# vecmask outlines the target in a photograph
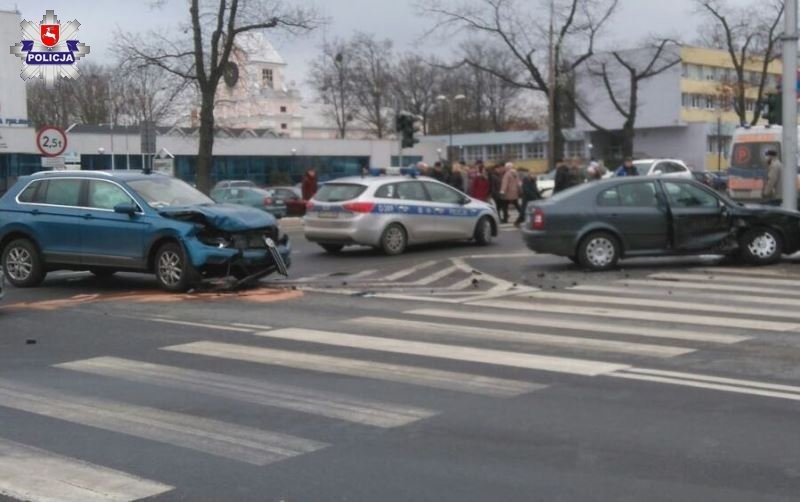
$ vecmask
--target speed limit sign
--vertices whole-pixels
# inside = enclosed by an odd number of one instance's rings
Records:
[[[67,146],[67,140],[66,135],[62,129],[52,126],[46,126],[39,130],[36,140],[37,147],[42,154],[49,157],[59,156],[64,152]]]

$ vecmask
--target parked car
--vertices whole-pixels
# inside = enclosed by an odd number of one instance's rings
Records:
[[[633,161],[633,164],[636,169],[639,176],[656,176],[679,177],[688,179],[693,178],[692,170],[682,161],[675,159],[641,159]],[[606,179],[614,177],[617,169],[610,169],[604,177]]]
[[[266,212],[242,206],[217,203],[182,181],[167,176],[129,171],[41,172],[21,179],[0,200],[0,253],[2,269],[9,282],[18,287],[32,287],[41,283],[48,272],[56,270],[88,270],[100,277],[110,276],[119,271],[154,273],[161,287],[169,291],[184,291],[206,278],[232,275],[242,281],[250,281],[277,271],[285,275],[290,262],[290,243],[287,235],[280,236],[276,219]]]
[[[247,180],[223,180],[216,183],[212,190],[212,192],[219,189],[238,188],[257,188],[257,186],[254,182]]]
[[[273,191],[276,198],[283,200],[286,205],[287,211],[287,216],[297,216],[301,217],[305,215],[306,209],[307,201],[303,199],[301,190],[298,188],[287,186],[280,186],[276,187],[270,187],[269,190]]]
[[[548,172],[537,177],[537,187],[541,196],[545,198],[552,196],[555,184],[555,174],[557,170],[553,169]]]
[[[531,204],[522,233],[527,246],[533,251],[567,257],[587,269],[602,270],[614,267],[619,259],[631,257],[706,254],[720,254],[738,257],[752,264],[770,264],[779,261],[782,254],[790,254],[800,250],[800,212],[765,206],[744,206],[693,180],[674,178],[621,177],[576,187],[545,200],[537,201]]]
[[[215,202],[222,203],[237,204],[261,209],[271,214],[277,218],[283,218],[287,213],[287,205],[271,190],[248,187],[241,188],[237,187],[231,188],[223,188],[212,190],[211,194],[212,198]]]
[[[495,209],[487,203],[471,198],[447,185],[429,178],[410,178],[398,176],[350,177],[323,184],[309,204],[304,221],[305,238],[317,243],[328,252],[337,253],[348,245],[364,245],[379,248],[389,255],[402,254],[409,245],[443,241],[472,240],[482,245],[488,245],[498,233],[499,221]]]

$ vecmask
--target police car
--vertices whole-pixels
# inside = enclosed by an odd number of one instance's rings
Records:
[[[470,197],[444,184],[429,178],[415,178],[399,176],[341,178],[324,184],[308,204],[304,224],[305,237],[331,253],[337,253],[348,245],[363,245],[375,247],[390,255],[402,254],[409,245],[445,241],[472,240],[481,245],[488,245],[498,233],[499,218],[491,205]]]

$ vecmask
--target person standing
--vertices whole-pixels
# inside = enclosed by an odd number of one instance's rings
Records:
[[[570,187],[570,166],[560,158],[555,162],[557,166],[555,171],[553,194],[556,194]]]
[[[536,174],[530,174],[527,170],[523,170],[523,175],[521,188],[522,198],[521,210],[517,219],[513,225],[517,226],[521,225],[525,218],[525,214],[527,213],[527,207],[530,202],[540,199]]]
[[[501,190],[502,180],[504,173],[504,168],[499,164],[497,164],[491,168],[489,172],[490,190],[491,197],[494,202],[496,208],[499,210],[502,204],[502,199],[500,194]]]
[[[511,162],[505,164],[504,172],[501,183],[500,197],[501,201],[502,223],[508,223],[509,217],[509,205],[513,205],[519,214],[521,212],[519,204],[520,190],[520,184],[518,175]]]
[[[633,162],[633,157],[624,157],[623,165],[619,167],[615,173],[615,176],[619,177],[630,176],[638,176],[638,172]]]
[[[464,173],[460,162],[455,162],[452,166],[451,173],[448,179],[448,184],[455,189],[460,191],[464,191],[465,182],[464,177]]]
[[[307,170],[303,178],[301,185],[301,189],[303,200],[311,200],[317,192],[318,188],[318,183],[315,169],[312,168]]]
[[[764,181],[764,186],[762,192],[762,196],[765,202],[771,205],[781,205],[782,201],[782,173],[783,167],[776,150],[768,150],[766,153],[767,166],[768,165],[766,178]]]
[[[479,164],[477,172],[472,182],[472,183],[469,195],[474,198],[486,202],[488,202],[491,195],[491,184],[489,179],[486,174],[486,171],[483,164]]]
[[[444,171],[443,165],[441,161],[437,161],[434,165],[433,170],[430,174],[432,178],[445,184],[447,180],[446,174]]]

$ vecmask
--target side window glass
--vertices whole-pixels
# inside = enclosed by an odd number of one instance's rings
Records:
[[[104,181],[91,181],[90,184],[88,206],[97,209],[113,210],[118,204],[135,203],[118,185]]]
[[[429,200],[423,186],[420,182],[404,182],[396,184],[396,198],[403,200],[409,200],[424,201]]]
[[[665,188],[671,205],[678,208],[695,208],[699,207],[708,208],[715,208],[720,205],[716,197],[702,189],[692,185],[684,183],[665,183]]]
[[[45,182],[37,181],[28,185],[18,196],[19,202],[24,203],[32,203],[37,202],[36,197],[36,193],[38,188]]]
[[[616,188],[612,188],[604,191],[598,196],[598,205],[603,207],[616,206],[620,206],[621,204],[619,194]]]
[[[382,198],[391,199],[396,197],[396,191],[397,184],[387,184],[379,187],[375,194],[375,198]]]
[[[425,183],[432,201],[439,203],[458,204],[462,200],[462,196],[457,192],[446,186],[436,183]]]
[[[46,204],[65,206],[79,206],[80,193],[82,184],[82,180],[76,179],[58,179],[54,180],[49,180],[46,192],[44,195],[42,202]],[[38,199],[42,199],[41,195]]]
[[[657,207],[658,205],[655,194],[656,190],[654,183],[650,182],[644,183],[629,183],[618,186],[619,199],[622,206],[631,207]]]

